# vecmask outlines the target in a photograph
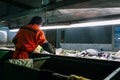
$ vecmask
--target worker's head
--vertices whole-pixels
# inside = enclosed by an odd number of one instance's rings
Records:
[[[42,18],[38,16],[34,16],[31,20],[29,24],[36,24],[41,25],[42,23]]]

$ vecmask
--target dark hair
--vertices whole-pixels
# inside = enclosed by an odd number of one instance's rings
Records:
[[[38,16],[34,16],[36,17],[33,17],[29,23],[30,24],[36,24],[40,25],[42,22],[42,18]]]

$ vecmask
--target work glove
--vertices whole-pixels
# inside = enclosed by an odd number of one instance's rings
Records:
[[[51,54],[55,54],[55,49],[48,41],[46,44],[45,42],[42,46],[43,49],[47,51]]]

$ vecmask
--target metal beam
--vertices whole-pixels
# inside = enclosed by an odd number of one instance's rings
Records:
[[[116,19],[120,19],[120,14],[115,14],[117,15],[112,15],[102,16],[89,18],[85,18],[72,20],[71,18],[71,20],[63,21],[49,22],[49,20],[47,24],[60,24],[67,23],[65,24],[70,23],[74,23],[78,22],[76,23],[81,22],[86,22],[92,20],[96,20],[94,21],[99,20],[109,20]]]
[[[86,2],[91,0],[64,0],[59,2],[56,2],[57,3],[50,4],[45,6],[43,6],[39,8],[36,8],[36,9],[27,10],[28,11],[20,12],[20,13],[15,13],[16,14],[8,15],[9,16],[3,17],[3,18],[0,18],[0,21],[2,21],[2,20],[10,19],[10,18],[16,18],[16,17],[24,16],[24,15],[33,14],[33,13],[38,13],[38,12],[48,11],[48,10],[54,10],[59,8],[65,6],[71,5],[76,3],[82,3],[82,2]],[[3,0],[4,1],[4,0]],[[6,0],[5,1],[6,1]],[[7,0],[8,1],[8,0]]]
[[[12,5],[16,6],[20,8],[27,9],[31,9],[34,8],[28,5],[23,4],[19,2],[11,0],[0,0],[1,1]]]

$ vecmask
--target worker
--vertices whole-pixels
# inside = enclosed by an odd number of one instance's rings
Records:
[[[34,16],[36,17],[33,17],[29,23],[25,26],[20,28],[16,35],[15,36],[12,41],[15,45],[15,52],[13,54],[13,59],[29,59],[30,57],[30,56],[34,50],[38,45],[42,46],[42,48],[52,54],[55,54],[55,50],[52,45],[48,42],[45,36],[43,31],[41,30],[39,26],[41,26],[42,22],[42,18],[38,16]]]

